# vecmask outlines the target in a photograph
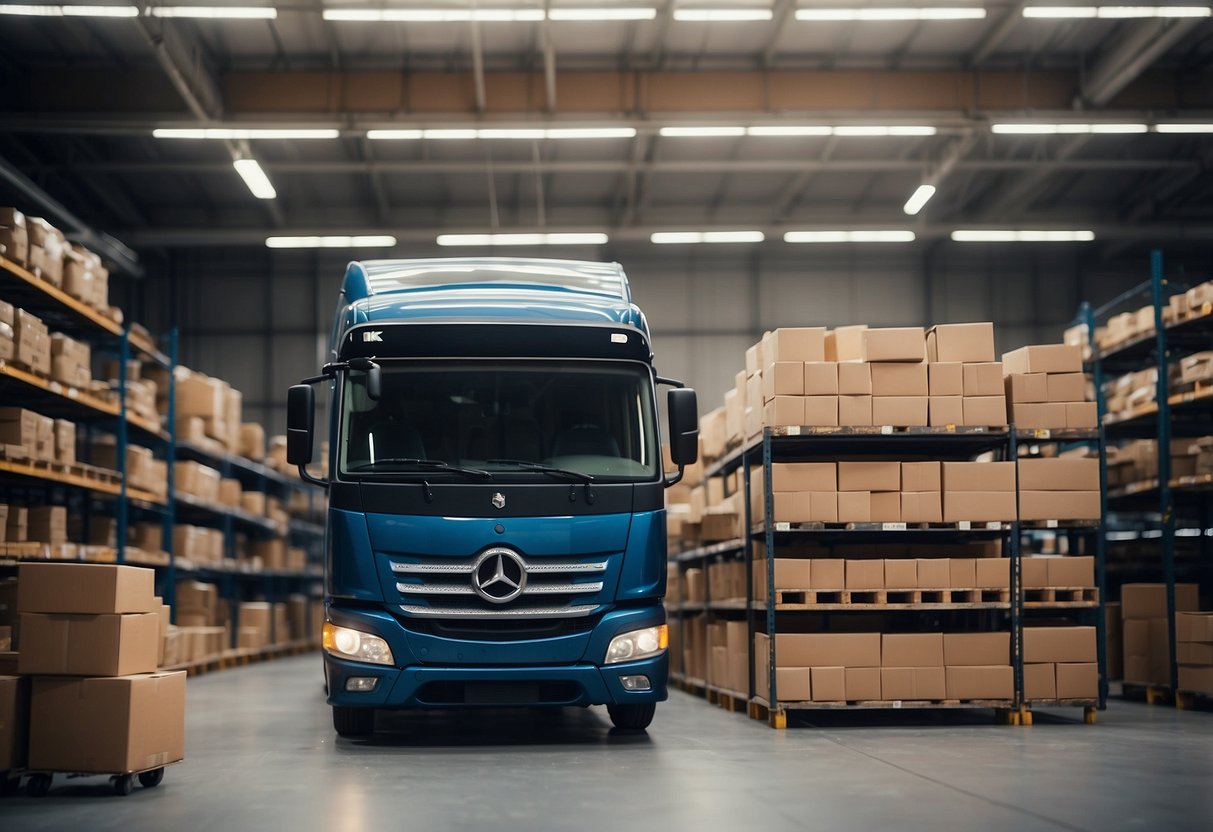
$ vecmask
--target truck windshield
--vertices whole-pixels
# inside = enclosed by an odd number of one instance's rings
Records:
[[[511,361],[411,361],[405,366],[382,365],[382,392],[377,402],[367,396],[364,376],[355,372],[346,377],[343,398],[342,440],[338,455],[342,474],[350,478],[455,477],[472,481],[485,471],[496,480],[580,480],[587,474],[595,481],[630,481],[655,479],[658,475],[658,453],[652,388],[648,368],[638,364],[585,361]]]

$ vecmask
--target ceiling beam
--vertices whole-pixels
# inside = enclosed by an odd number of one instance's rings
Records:
[[[1026,209],[1051,184],[1050,179],[1056,172],[1056,168],[1050,169],[1045,167],[1045,160],[1041,160],[1031,171],[1024,176],[1011,182],[1008,187],[997,189],[979,208],[978,215],[987,220],[1000,216],[1014,215]],[[1090,135],[1077,135],[1067,139],[1064,144],[1051,155],[1050,160],[1056,162],[1066,162],[1078,154],[1090,141]]]
[[[789,25],[794,22],[794,14],[796,6],[796,0],[776,0],[773,12],[773,22],[771,32],[766,42],[761,58],[761,67],[768,68],[773,66],[777,58],[782,39]]]
[[[1100,57],[1082,82],[1075,106],[1103,107],[1176,43],[1204,21],[1199,19],[1182,18],[1149,20],[1135,23],[1127,28],[1116,44]]]
[[[989,28],[977,45],[968,55],[965,62],[968,67],[977,67],[981,65],[990,57],[1021,22],[1023,9],[1027,4],[1025,0],[1021,0],[1006,8],[993,27]]]

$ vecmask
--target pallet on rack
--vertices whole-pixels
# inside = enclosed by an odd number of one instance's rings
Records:
[[[1040,607],[1067,606],[1071,607],[1082,606],[1097,606],[1099,602],[1099,592],[1097,587],[1050,587],[1046,588],[1024,588],[1024,606],[1029,608]]]
[[[779,702],[774,707],[763,697],[757,696],[749,701],[747,712],[750,719],[767,722],[772,728],[783,729],[787,727],[788,715],[803,712],[839,710],[880,710],[884,711],[901,710],[992,710],[999,724],[1031,725],[1031,715],[1010,700],[963,700],[953,699],[931,700],[865,700],[826,702]]]
[[[898,608],[933,608],[939,606],[969,606],[1010,605],[1010,590],[997,588],[956,588],[916,589],[848,590],[776,590],[776,609],[805,609],[850,607],[879,609]],[[756,602],[760,607],[764,602]]]

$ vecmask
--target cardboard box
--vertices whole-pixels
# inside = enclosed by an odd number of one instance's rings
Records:
[[[1098,520],[1100,516],[1100,493],[1096,491],[1021,491],[1019,497],[1019,515],[1021,520]]]
[[[776,675],[777,694],[780,701],[801,702],[811,700],[811,674],[809,668],[776,668]],[[759,695],[769,700],[769,679],[767,673],[756,675],[755,686]]]
[[[240,428],[240,446],[239,451],[240,455],[258,462],[264,460],[266,447],[264,426],[259,423],[243,423]]]
[[[1055,672],[1055,665],[1051,663],[1039,663],[1035,664],[1025,664],[1023,669],[1024,689],[1024,698],[1028,700],[1053,700],[1057,698],[1057,690]]]
[[[1045,588],[1049,586],[1048,571],[1048,557],[1024,557],[1021,562],[1021,579],[1024,587],[1028,589]]]
[[[5,525],[5,541],[11,543],[27,542],[28,538],[28,508],[20,506],[7,506],[7,517]]]
[[[1003,355],[1002,359],[1005,372],[1009,374],[1042,373],[1082,373],[1082,349],[1079,345],[1056,344],[1026,346]]]
[[[926,361],[925,334],[922,327],[901,327],[899,328],[868,328],[862,332],[864,352],[861,359],[870,362],[894,362],[898,361],[921,362]]]
[[[824,702],[829,701],[846,701],[846,675],[844,667],[815,667],[810,668],[812,701]]]
[[[1020,429],[1057,429],[1066,428],[1070,404],[1062,403],[1012,403],[1010,410],[1011,421]]]
[[[864,331],[868,328],[865,324],[838,327],[827,332],[825,343],[825,356],[826,360],[842,362],[862,362],[867,360],[864,353]]]
[[[808,396],[803,399],[804,414],[802,424],[809,426],[839,426],[839,396]]]
[[[178,761],[184,758],[185,672],[165,672],[112,678],[34,678],[31,698],[29,767],[61,771],[106,773],[145,770]]]
[[[843,395],[838,397],[838,425],[852,427],[873,425],[872,410],[872,395]]]
[[[1087,380],[1085,374],[1078,372],[1073,373],[1052,373],[1045,376],[1047,383],[1047,402],[1082,402],[1086,400],[1086,388]]]
[[[838,366],[837,362],[815,361],[803,362],[802,390],[804,395],[811,396],[835,396],[839,394],[839,381]]]
[[[18,612],[97,614],[115,614],[155,612],[157,608],[154,591],[154,570],[127,566],[88,564],[22,563],[18,571]]]
[[[881,673],[880,668],[870,667],[847,667],[844,672],[845,678],[845,700],[850,701],[876,701],[881,699]]]
[[[908,492],[938,491],[942,490],[942,470],[940,462],[934,461],[900,463],[901,479],[901,488]]]
[[[902,495],[900,491],[872,491],[869,498],[869,511],[870,521],[876,523],[898,523],[903,522],[901,509]]]
[[[928,392],[930,396],[963,396],[963,364],[955,362],[928,363]]]
[[[837,503],[838,507],[838,522],[845,523],[866,523],[871,522],[871,492],[865,491],[845,491],[838,493]]]
[[[1006,403],[1004,395],[995,396],[964,396],[963,401],[963,420],[960,424],[972,426],[1004,426],[1008,424]]]
[[[22,613],[22,647],[19,660],[19,673],[27,675],[121,676],[156,671],[160,639],[159,612],[142,614],[114,615],[87,615]]]
[[[927,396],[929,391],[927,367],[925,363],[884,362],[870,364],[873,396]]]
[[[25,768],[27,763],[30,679],[12,675],[1,675],[0,680],[0,772],[8,772],[15,769]]]
[[[776,649],[777,665],[781,667],[880,667],[880,633],[779,633],[776,637]]]
[[[1015,404],[1036,403],[1043,403],[1049,401],[1048,375],[1043,373],[1034,373],[1030,374],[1010,374],[1005,377],[1005,394],[1009,401]]]
[[[948,562],[949,568],[949,587],[964,589],[971,589],[976,587],[976,559],[970,558],[950,558]]]
[[[764,365],[785,361],[802,362],[820,362],[826,360],[825,349],[826,328],[822,327],[799,327],[797,328],[780,328],[764,335],[761,344],[761,357]]]
[[[872,396],[872,420],[874,425],[887,425],[900,427],[929,426],[928,407],[929,398],[925,396]]]
[[[873,395],[871,369],[869,364],[861,362],[852,361],[838,363],[838,391],[840,395]]]
[[[943,497],[943,522],[980,522],[1013,521],[1016,517],[1016,494],[1012,491],[945,491]]]
[[[845,588],[856,590],[870,590],[881,589],[885,587],[884,560],[875,559],[871,560],[845,560]]]
[[[927,359],[932,362],[994,362],[995,356],[993,322],[939,325],[931,327],[926,334]]]
[[[975,364],[964,364],[963,369],[963,396],[1005,396],[1005,385],[1003,379],[1003,367],[1000,361]]]
[[[944,667],[943,633],[918,633],[898,634],[884,633],[882,639],[881,667]]]
[[[798,558],[775,558],[774,563],[774,590],[805,590],[811,587],[811,560]],[[759,558],[753,562],[753,583],[755,600],[763,601],[767,599],[769,581],[767,571],[768,561],[764,558]]]
[[[993,665],[989,666],[947,666],[945,670],[947,699],[974,700],[995,700],[1012,699],[1014,691],[1013,669],[1008,665]]]
[[[765,367],[761,376],[764,401],[768,401],[777,396],[800,396],[805,394],[805,366],[803,362],[776,362]]]
[[[1054,587],[1094,587],[1095,583],[1094,556],[1070,556],[1046,558],[1048,585]]]
[[[1026,626],[1024,630],[1024,661],[1029,662],[1096,662],[1096,628],[1088,626],[1064,626],[1060,627]]]
[[[55,419],[54,424],[54,458],[56,462],[66,465],[73,465],[77,462],[76,445],[76,423],[63,419]]]
[[[950,492],[957,491],[987,492],[996,491],[1015,492],[1015,462],[943,462],[941,472],[943,489]]]
[[[1213,643],[1213,612],[1194,613],[1188,612],[1176,612],[1176,622],[1177,642],[1198,642]]]
[[[923,559],[916,559],[916,569],[918,577],[917,587],[927,589],[941,589],[950,588],[950,563],[948,558],[933,558]]]
[[[1062,457],[1060,458],[1020,458],[1019,463],[1019,487],[1023,490],[1050,491],[1099,491],[1099,460],[1094,458]]]
[[[760,341],[746,348],[744,355],[745,371],[747,376],[755,375],[763,371],[765,367],[762,351],[762,342]]]
[[[805,424],[805,398],[798,396],[778,396],[765,403],[761,411],[761,424],[757,425],[755,430],[746,431],[751,435],[758,432],[762,426],[776,427],[799,426]]]
[[[1094,662],[1083,663],[1058,663],[1055,670],[1057,695],[1058,699],[1093,699],[1099,696],[1099,681],[1098,664]]]
[[[974,573],[975,580],[974,587],[984,589],[1010,589],[1010,559],[1001,558],[982,558],[976,559]]]
[[[842,590],[845,585],[845,560],[829,558],[816,558],[812,560],[810,589],[819,590]]]
[[[1134,619],[1166,618],[1167,614],[1166,589],[1165,584],[1134,583],[1122,585],[1121,590],[1122,615],[1125,620]],[[1177,612],[1195,612],[1199,610],[1198,585],[1190,583],[1175,583],[1175,608]]]
[[[834,491],[813,491],[808,493],[810,500],[810,513],[809,520],[814,522],[835,523],[839,522],[838,493]]]
[[[929,401],[929,424],[933,427],[944,427],[965,424],[964,403],[963,397],[958,396],[930,396]]]
[[[917,701],[940,700],[947,698],[946,693],[945,671],[943,667],[911,667],[899,668],[881,667],[881,687],[882,699],[886,701]]]
[[[901,463],[893,461],[844,461],[838,463],[838,475],[837,486],[839,491],[898,491],[901,487]]]
[[[926,492],[901,492],[901,522],[912,523],[938,523],[943,521],[942,506],[942,493],[938,491]]]
[[[1008,664],[1010,660],[1010,632],[988,632],[986,633],[943,633],[944,655],[944,665],[949,666],[982,666]]]
[[[915,589],[918,585],[917,563],[915,559],[908,558],[904,559],[885,559],[884,564],[884,574],[885,587],[889,589]]]
[[[29,509],[27,533],[30,540],[50,544],[56,546],[67,542],[67,508],[62,506],[38,506]]]
[[[1065,404],[1066,412],[1066,427],[1070,429],[1094,429],[1098,427],[1098,415],[1097,404],[1093,402],[1070,402]]]
[[[773,491],[835,491],[838,485],[837,466],[833,461],[822,463],[772,463],[771,467],[772,487]]]

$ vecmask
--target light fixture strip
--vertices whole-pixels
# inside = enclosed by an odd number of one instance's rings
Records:
[[[863,22],[979,20],[987,18],[987,10],[983,8],[965,7],[931,7],[881,7],[857,9],[839,8],[816,8],[798,9],[795,14],[796,20],[811,22]]]
[[[1097,19],[1114,20],[1156,18],[1207,18],[1213,15],[1213,7],[1195,5],[1183,6],[1028,6],[1023,8],[1022,17],[1032,19]]]
[[[238,159],[233,162],[233,166],[251,192],[256,198],[265,200],[277,198],[276,191],[264,171],[255,159]]]
[[[572,245],[603,245],[609,241],[608,235],[600,232],[559,232],[555,233],[498,233],[476,234],[442,234],[435,239],[438,246],[451,247]]]
[[[784,242],[795,244],[877,243],[898,243],[915,242],[916,234],[909,230],[828,230],[824,231],[791,231],[784,233]]]
[[[765,235],[762,231],[742,230],[729,230],[727,231],[695,231],[655,232],[650,235],[650,241],[655,244],[718,244],[741,243],[756,243],[765,241]]]
[[[951,240],[959,242],[1089,242],[1095,239],[1094,232],[1089,230],[1058,230],[976,229],[956,229],[951,234]]]
[[[919,186],[909,198],[903,207],[904,213],[912,216],[917,215],[936,193],[936,189],[935,185],[923,183]]]
[[[354,236],[333,235],[329,236],[270,236],[265,240],[266,247],[278,249],[320,248],[388,248],[396,246],[397,238],[389,235],[368,235]]]

